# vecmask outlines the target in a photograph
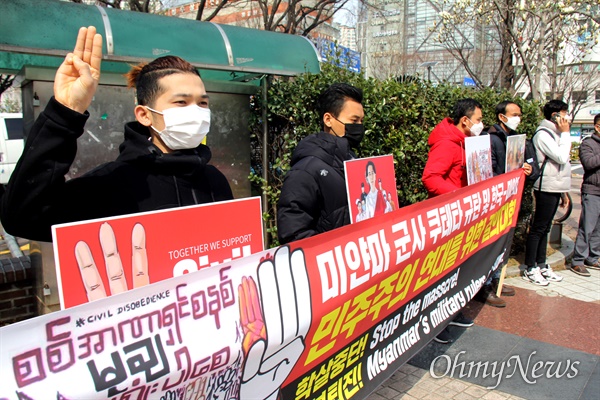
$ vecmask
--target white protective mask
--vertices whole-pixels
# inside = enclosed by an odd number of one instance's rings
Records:
[[[210,128],[211,113],[209,109],[200,107],[194,104],[186,107],[175,107],[166,109],[160,112],[148,107],[150,111],[163,115],[165,127],[161,132],[151,126],[158,134],[167,147],[173,150],[192,149],[198,147],[207,134]]]
[[[507,127],[513,131],[515,131],[519,125],[521,121],[521,118],[518,116],[511,117],[507,117],[505,116],[507,119],[507,121],[503,123],[507,126]]]
[[[470,129],[471,134],[474,136],[479,136],[483,130],[484,128],[484,126],[482,122],[480,122],[478,123],[473,125]],[[469,121],[474,122],[469,119]]]

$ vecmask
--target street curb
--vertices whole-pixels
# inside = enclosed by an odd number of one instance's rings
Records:
[[[553,270],[566,270],[566,262],[572,257],[574,249],[574,242],[571,238],[564,234],[561,235],[561,247],[547,258],[547,263],[551,266]],[[522,272],[526,267],[524,264],[519,265],[507,266],[505,278],[521,276]]]

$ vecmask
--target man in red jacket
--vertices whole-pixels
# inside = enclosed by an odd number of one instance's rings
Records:
[[[430,197],[448,193],[467,185],[466,162],[464,147],[464,141],[467,136],[479,136],[483,130],[482,115],[482,105],[474,99],[462,99],[456,103],[451,118],[446,118],[437,125],[430,134],[428,141],[430,148],[426,165],[422,176],[422,180]]]
[[[482,105],[474,99],[463,99],[456,102],[451,118],[446,118],[433,129],[428,140],[430,148],[426,165],[423,173],[422,180],[428,192],[430,198],[456,190],[467,185],[466,160],[464,148],[464,143],[467,136],[479,136],[483,130],[482,115]],[[449,324],[462,327],[470,327],[474,322],[459,312]],[[446,344],[452,342],[452,338],[447,328],[433,339],[437,342]]]

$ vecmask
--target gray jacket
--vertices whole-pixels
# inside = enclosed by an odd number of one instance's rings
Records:
[[[584,170],[584,176],[581,191],[585,194],[590,194],[600,196],[600,133],[594,133],[591,137],[584,139],[579,150],[580,159]]]
[[[570,132],[560,132],[557,128],[555,124],[548,120],[544,119],[540,124],[533,139],[533,142],[536,149],[538,161],[541,169],[545,159],[548,159],[540,176],[533,186],[534,190],[540,190],[544,192],[551,192],[558,193],[569,192],[571,185],[571,175],[570,152],[571,147]],[[540,179],[542,187],[540,189]]]

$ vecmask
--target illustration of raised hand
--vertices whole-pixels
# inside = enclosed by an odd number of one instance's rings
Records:
[[[119,253],[114,232],[109,223],[103,223],[98,231],[111,294],[117,294],[128,290],[123,264]],[[107,297],[108,295],[100,274],[97,264],[93,258],[89,245],[83,241],[79,241],[75,247],[75,255],[81,276],[86,292],[89,301]],[[133,288],[149,285],[148,264],[146,246],[146,234],[143,226],[138,223],[133,227],[132,234],[132,261],[131,261]]]
[[[243,347],[245,356],[240,393],[240,399],[275,399],[281,386],[299,359],[305,347],[304,340],[311,323],[311,308],[310,289],[303,250],[298,249],[290,254],[288,245],[277,250],[272,260],[265,260],[258,266],[258,292],[253,278],[244,278],[238,290],[240,303],[240,315],[244,332]]]

